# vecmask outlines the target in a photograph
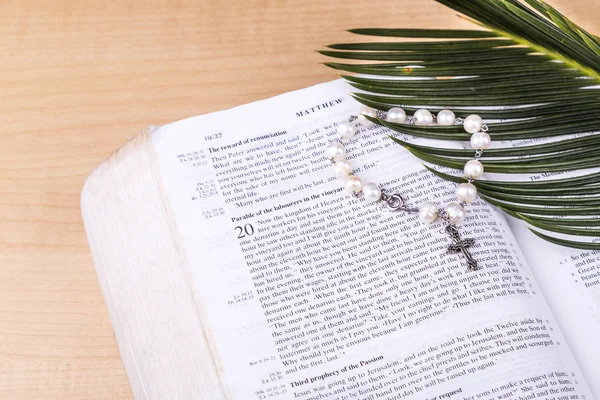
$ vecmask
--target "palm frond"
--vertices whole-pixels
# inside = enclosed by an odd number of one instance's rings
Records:
[[[600,138],[596,116],[600,101],[600,40],[570,20],[553,7],[539,0],[436,0],[460,13],[480,28],[470,30],[430,29],[391,29],[365,28],[349,30],[355,34],[399,39],[395,41],[332,44],[320,53],[337,61],[324,64],[342,72],[342,78],[357,90],[351,95],[359,102],[382,111],[402,106],[409,114],[424,106],[434,112],[451,107],[458,118],[477,113],[483,118],[503,121],[487,123],[493,140],[504,141],[505,146],[486,150],[481,159],[487,172],[518,174],[555,173],[597,168],[600,164]],[[560,245],[584,249],[600,249],[600,244],[585,239],[600,235],[600,171],[570,178],[512,181],[479,180],[475,182],[481,197],[534,227],[533,232],[541,238]],[[473,155],[473,150],[449,148],[417,144],[392,136],[391,139],[427,163],[459,170]],[[469,141],[470,136],[459,126],[421,126],[392,123],[380,118],[368,118],[394,132],[435,140]],[[434,174],[449,181],[464,182],[465,178],[441,172],[436,168],[426,167]],[[510,141],[549,139],[541,143],[512,147]],[[573,236],[574,240],[558,238],[552,234]]]

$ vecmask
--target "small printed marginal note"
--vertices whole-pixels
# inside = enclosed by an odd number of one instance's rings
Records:
[[[248,290],[250,291],[245,291],[234,294],[232,296],[227,302],[228,305],[237,305],[251,300],[255,298],[255,296],[253,290]]]
[[[258,400],[267,399],[279,396],[284,394],[288,392],[287,386],[283,383],[284,377],[283,372],[276,370],[269,373],[259,380],[262,387],[254,392],[255,395]],[[253,364],[250,365],[259,365],[265,362],[269,362],[274,360],[276,358],[273,356],[265,359],[259,360]]]
[[[205,199],[218,195],[218,191],[214,179],[210,179],[208,180],[197,183],[194,189],[194,193],[191,197],[191,200],[194,201]]]
[[[218,217],[224,215],[225,215],[225,210],[221,207],[213,207],[201,211],[201,213],[204,219],[207,220]]]
[[[179,163],[182,164],[188,165],[192,167],[200,167],[204,166],[208,164],[208,159],[206,155],[204,150],[200,149],[199,150],[191,151],[177,154],[176,157]]]
[[[250,361],[248,365],[253,366],[268,363],[276,360],[278,358],[277,357],[273,355],[266,357]],[[270,374],[268,379],[263,379],[263,383],[268,383],[277,381],[282,379],[282,375],[280,371],[277,371]]]

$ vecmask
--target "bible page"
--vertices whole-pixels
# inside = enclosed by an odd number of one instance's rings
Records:
[[[596,398],[600,398],[600,335],[600,252],[596,250],[580,250],[554,245],[541,239],[528,230],[522,221],[509,217],[509,223],[514,234],[518,241],[535,277],[547,299],[549,305],[559,324],[582,371],[586,377],[592,391]],[[550,232],[551,236],[562,236]]]
[[[446,253],[451,242],[441,223],[422,225],[416,215],[390,211],[383,205],[352,197],[342,187],[344,183],[332,176],[330,163],[323,155],[324,147],[337,137],[336,125],[358,111],[360,105],[347,95],[350,87],[338,80],[243,106],[182,121],[162,127],[152,136],[164,185],[195,279],[203,303],[199,313],[214,351],[214,360],[231,399],[430,399],[592,399],[589,389],[502,215],[480,199],[468,207],[468,217],[460,231],[463,238],[476,238],[470,250],[482,269],[468,273],[463,255]],[[358,126],[357,136],[345,142],[349,161],[363,181],[381,183],[388,191],[401,193],[411,207],[430,200],[442,205],[454,200],[454,185],[429,174],[416,159],[385,136],[391,132],[378,126]]]

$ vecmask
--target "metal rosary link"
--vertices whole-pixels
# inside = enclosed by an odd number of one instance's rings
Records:
[[[474,157],[475,160],[479,160],[483,155],[484,150],[481,148],[475,150]],[[487,132],[489,129],[487,125],[488,124],[483,124],[481,128],[482,133],[483,132]]]
[[[409,213],[418,213],[420,209],[416,208],[407,206],[404,199],[401,195],[396,193],[388,194],[386,189],[381,188],[381,195],[380,202],[382,202],[392,211],[401,211]]]

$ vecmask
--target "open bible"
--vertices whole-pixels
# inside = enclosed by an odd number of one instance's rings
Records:
[[[470,250],[481,268],[469,273],[461,254],[448,254],[449,239],[442,224],[422,225],[415,215],[390,211],[383,206],[350,196],[332,174],[323,150],[336,136],[336,124],[356,113],[360,105],[347,95],[349,86],[338,80],[250,104],[153,128],[132,139],[101,164],[88,179],[82,192],[82,211],[93,257],[125,367],[136,399],[238,399],[249,400],[386,399],[600,399],[600,254],[557,247],[538,239],[520,222],[505,219],[501,212],[480,199],[473,203],[460,230],[463,237],[476,239]],[[411,154],[392,142],[385,127],[361,125],[347,146],[349,158],[364,182],[380,182],[387,190],[398,192],[414,207],[427,200],[443,205],[454,199],[455,186],[429,173]]]

